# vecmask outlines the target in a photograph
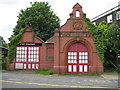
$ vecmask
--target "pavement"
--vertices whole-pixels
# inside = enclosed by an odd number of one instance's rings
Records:
[[[118,80],[120,76],[120,74],[113,72],[106,72],[100,75],[102,76],[102,77],[106,79],[113,80]]]
[[[105,79],[113,80],[117,80],[120,79],[120,74],[117,72],[105,72],[99,76],[102,77]],[[2,73],[17,73],[30,74],[35,74],[37,73],[33,70],[34,71],[30,70],[32,71],[26,71],[18,70],[20,71],[16,70],[18,71],[5,71]],[[50,75],[53,76],[58,76],[58,74],[52,74],[54,75]],[[68,74],[68,76],[69,76],[69,75]],[[89,76],[89,75],[88,74],[88,76]],[[74,77],[75,77],[75,76],[74,75]],[[77,75],[77,77],[78,77],[78,76]]]
[[[83,76],[82,74],[82,76],[60,75],[56,74],[50,75],[44,75],[36,74],[35,71],[23,71],[19,70],[21,71],[4,71],[2,74],[2,80],[1,78],[0,82],[2,82],[2,84],[3,88],[7,88],[11,87],[16,88],[22,87],[23,88],[29,88],[27,87],[34,88],[40,88],[47,87],[45,88],[49,87],[47,88],[63,87],[80,88],[90,88],[88,87],[93,88],[116,88],[120,87],[118,85],[119,78],[118,73],[116,73],[106,72],[102,74],[99,76]]]

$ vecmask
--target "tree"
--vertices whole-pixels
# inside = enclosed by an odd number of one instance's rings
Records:
[[[5,47],[7,48],[8,46],[6,42],[5,41],[1,35],[0,37],[0,46]]]
[[[51,9],[51,6],[46,2],[33,2],[35,3],[30,3],[31,5],[32,6],[25,9],[26,10],[21,10],[18,16],[18,19],[17,24],[13,30],[13,34],[9,39],[10,43],[8,44],[9,46],[8,50],[8,54],[9,64],[13,62],[13,60],[16,55],[16,47],[19,43],[19,41],[21,37],[24,32],[24,28],[27,26],[31,27],[35,32],[36,35],[45,41],[51,37],[54,33],[54,29],[57,28],[61,27],[60,26],[59,22],[60,22],[59,18],[55,15]]]
[[[19,34],[20,30],[21,29],[26,27],[27,26],[28,26],[34,29],[32,30],[35,30],[35,34],[39,37],[45,41],[48,39],[49,39],[52,35],[53,37],[54,31],[55,28],[59,28],[60,26],[59,22],[60,22],[59,18],[55,15],[51,9],[51,8],[50,4],[49,6],[47,2],[33,2],[35,3],[30,3],[31,5],[32,6],[25,9],[26,10],[21,10],[18,16],[18,19],[17,24],[14,29],[13,31],[14,33],[11,37],[10,39],[14,36],[18,34]]]
[[[103,21],[97,26],[92,23],[89,18],[86,18],[86,14],[83,14],[83,17],[87,24],[86,28],[87,28],[94,39],[94,41],[96,45],[97,51],[98,49],[98,54],[100,58],[103,62],[104,64],[104,53],[105,53],[107,48],[106,45],[109,44],[108,31],[108,26],[106,22],[104,21]]]
[[[120,51],[120,29],[116,23],[115,23],[111,25],[110,25],[108,29],[108,37],[110,38],[109,42],[110,40],[110,44],[107,45],[107,49],[105,53],[105,61],[106,61],[105,65],[106,69],[111,68],[118,68],[117,53],[119,49]]]
[[[23,33],[25,29],[23,27],[21,30],[20,28],[19,34],[16,35],[11,38],[13,39],[11,39],[9,44],[7,45],[9,46],[8,51],[8,57],[9,61],[8,65],[13,62],[14,57],[15,59],[16,53],[16,47],[19,43],[20,38],[21,38]]]
[[[115,23],[109,26],[107,24],[105,21],[103,21],[97,26],[92,23],[89,18],[86,18],[86,14],[84,14],[83,17],[87,24],[86,28],[87,28],[93,37],[94,39],[94,41],[96,45],[96,47],[98,51],[98,53],[100,57],[103,62],[104,68],[106,70],[111,70],[115,68],[117,68],[117,70],[119,70],[118,68],[116,56],[117,56],[117,51],[120,50],[120,30],[119,26]]]

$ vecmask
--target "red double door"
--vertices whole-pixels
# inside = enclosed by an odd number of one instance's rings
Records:
[[[67,72],[70,73],[87,73],[88,71],[88,50],[86,46],[84,44],[80,43],[74,43],[76,44],[71,45],[68,50],[67,61],[67,65],[68,63],[67,68]]]
[[[16,54],[15,65],[15,69],[29,70],[33,70],[41,68],[40,67],[40,46],[17,46],[16,49]]]

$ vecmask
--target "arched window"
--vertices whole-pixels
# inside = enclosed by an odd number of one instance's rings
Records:
[[[78,11],[76,11],[76,17],[80,17],[80,12]]]

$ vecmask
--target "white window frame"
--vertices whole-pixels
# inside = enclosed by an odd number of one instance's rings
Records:
[[[93,22],[94,25],[96,25],[96,22]]]
[[[112,14],[108,16],[107,17],[107,23],[112,23],[113,21]]]
[[[116,14],[116,20],[119,20],[120,18],[120,12],[119,10]]]
[[[80,11],[77,10],[76,13],[76,17],[80,17]]]

